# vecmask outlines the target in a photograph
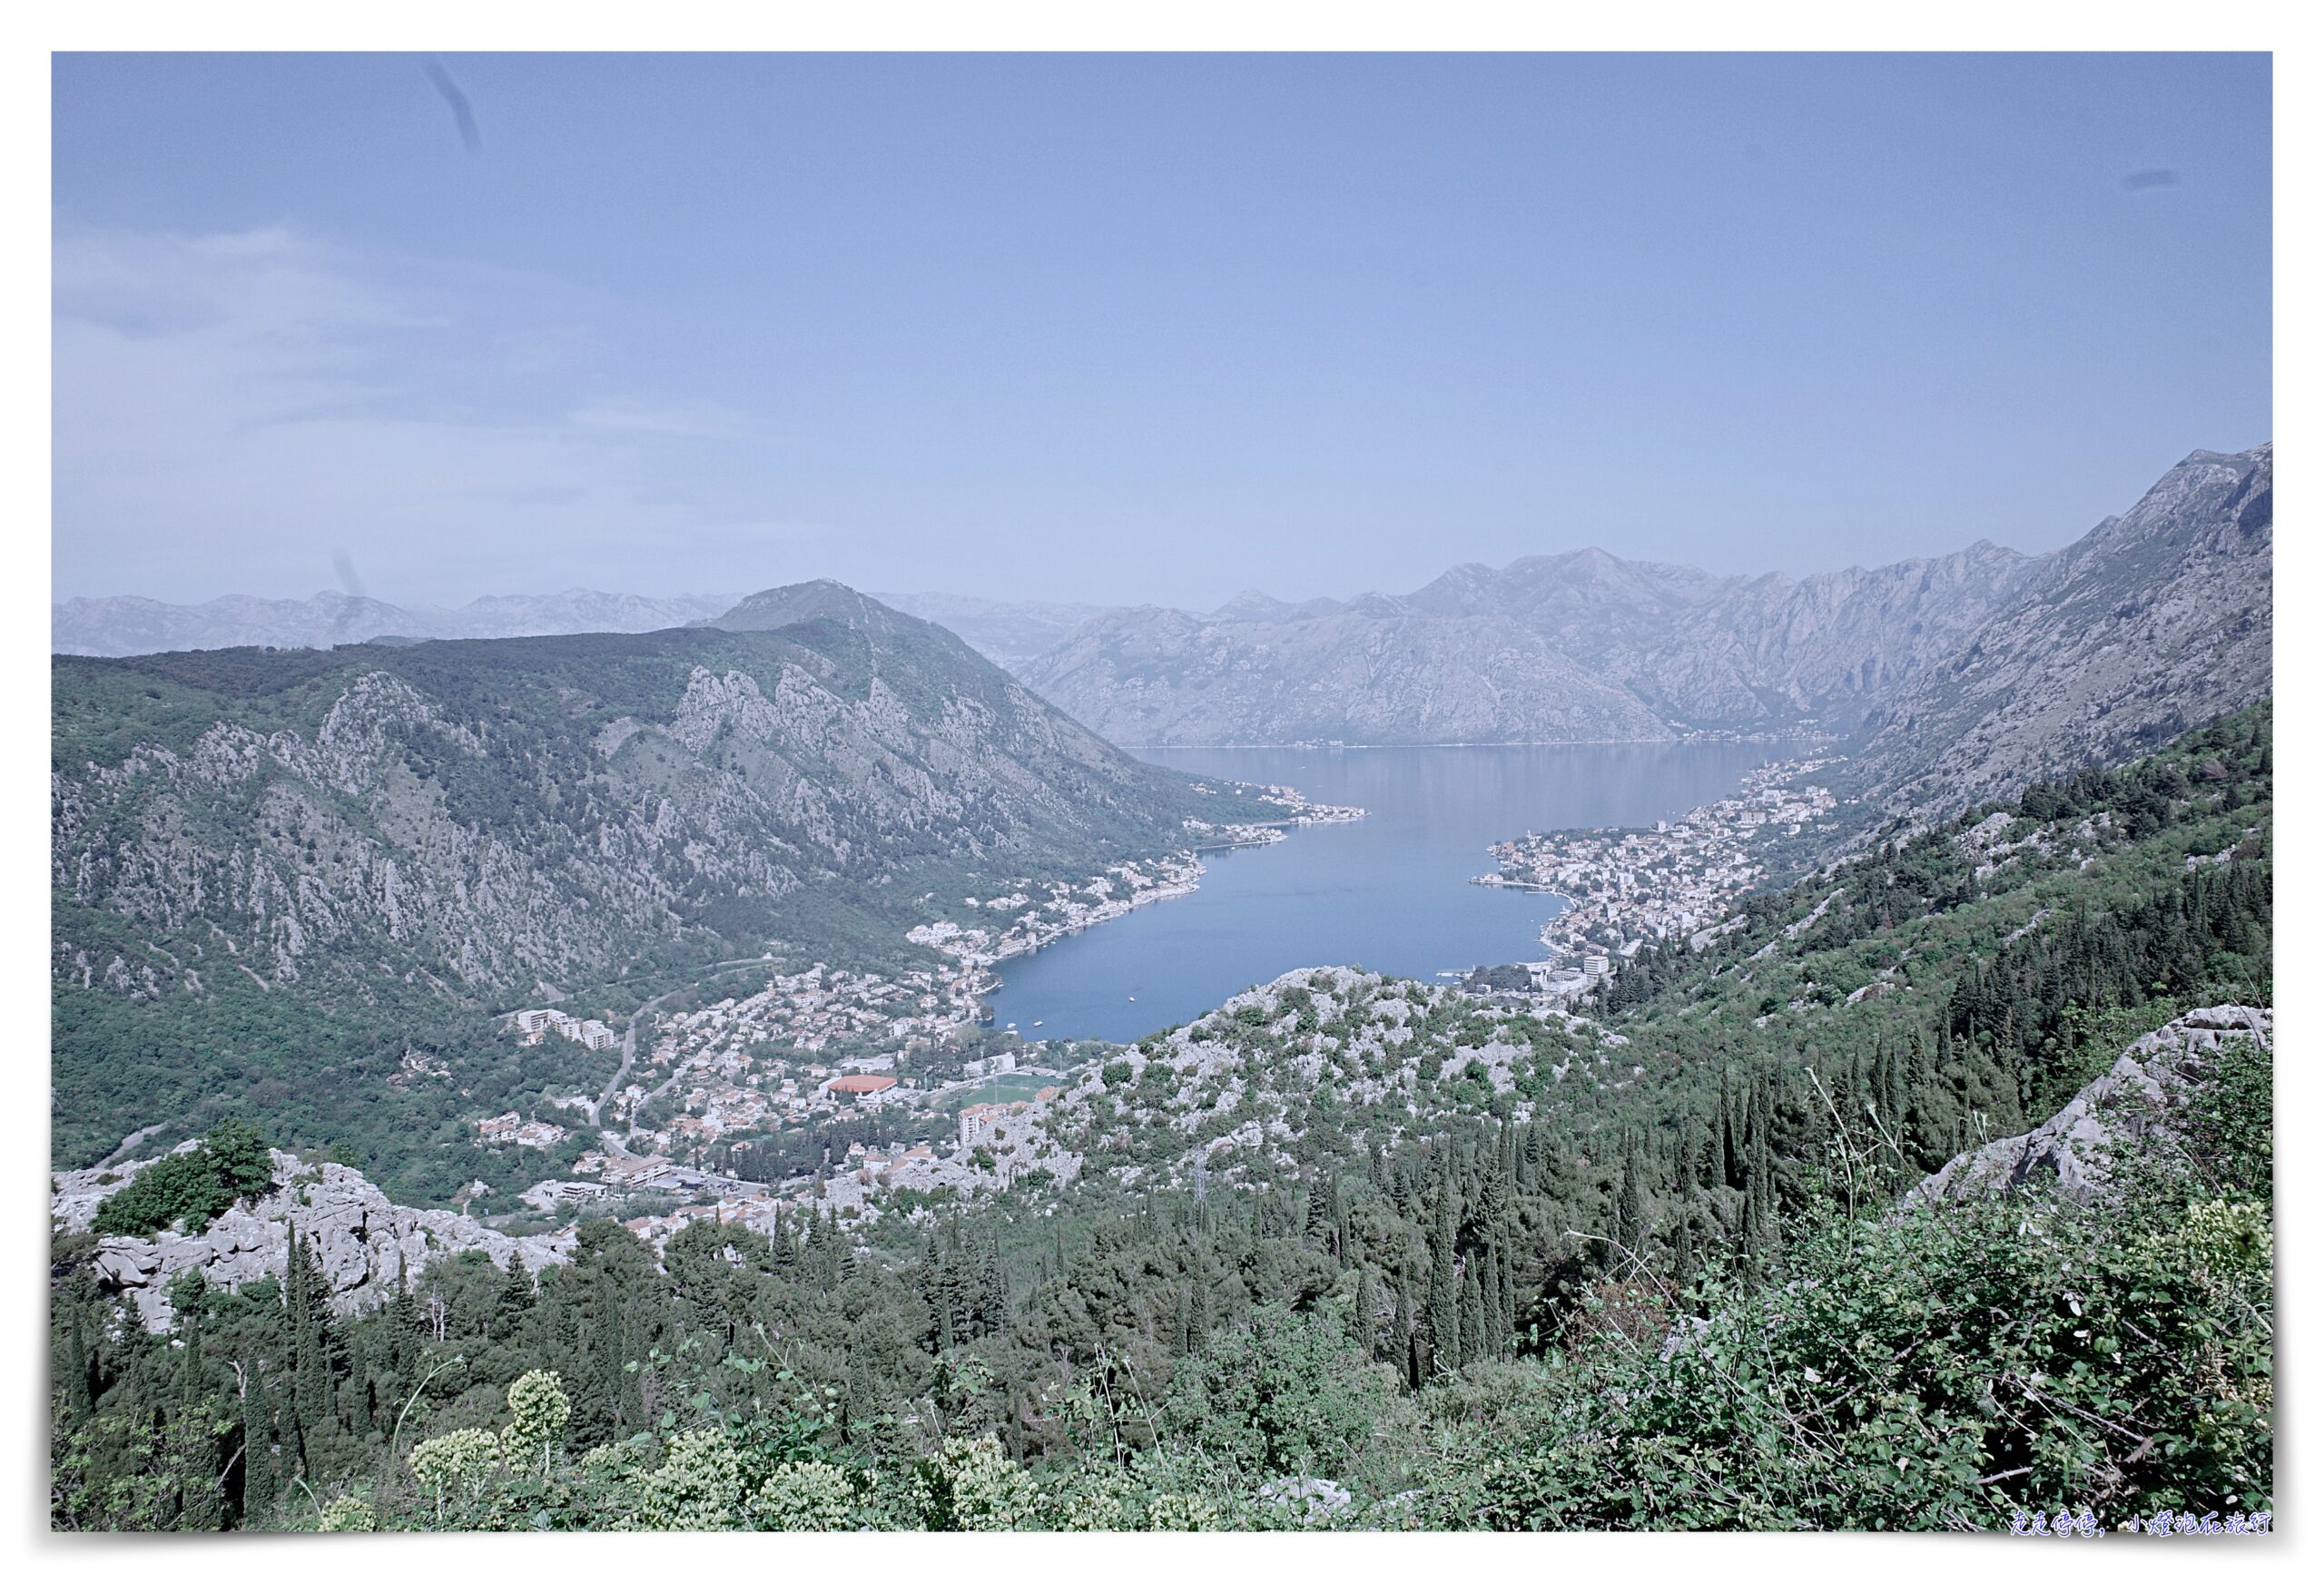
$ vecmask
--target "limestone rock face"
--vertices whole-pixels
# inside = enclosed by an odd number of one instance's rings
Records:
[[[1777,729],[1809,717],[1844,732],[1941,660],[2038,579],[2046,562],[1983,542],[1946,556],[1807,576],[1719,576],[1686,567],[1630,562],[1599,549],[1524,558],[1502,568],[1459,565],[1413,594],[1290,605],[1249,593],[1204,617],[1150,606],[1103,613],[1018,670],[1035,689],[1114,741],[1142,743],[1258,743],[1315,739],[1373,742],[1653,741],[1670,738],[1674,721],[1704,727]]]
[[[2034,782],[2094,764],[2127,762],[2211,718],[2252,704],[2272,693],[2272,445],[2230,456],[2198,450],[2171,470],[2130,510],[2051,556],[2023,598],[1974,633],[1958,652],[1925,670],[1880,713],[1859,763],[1874,801],[1889,812],[1933,822],[1982,801],[2006,797]]]
[[[1274,818],[1280,804],[1136,761],[1057,712],[950,634],[833,584],[814,584],[754,595],[714,627],[304,652],[240,651],[54,662],[51,857],[53,987],[88,1004],[127,1001],[172,1020],[221,996],[265,992],[376,1026],[384,1008],[501,1007],[619,978],[643,959],[739,959],[844,911],[868,929],[903,931],[915,872],[1014,874],[1029,860],[1097,868],[1188,845],[1187,817],[1219,818],[1226,802]],[[174,1080],[167,1044],[76,1036],[94,1017],[59,1018],[55,1158],[80,1165],[149,1116],[118,1114],[118,1094],[161,1092]],[[332,1071],[291,1059],[279,1072],[294,1087],[332,1080]]]
[[[283,1277],[294,1231],[313,1256],[335,1311],[352,1314],[388,1302],[407,1275],[415,1278],[434,1262],[475,1247],[506,1268],[512,1259],[532,1271],[569,1260],[574,1234],[512,1238],[453,1212],[398,1207],[359,1172],[337,1163],[306,1164],[294,1155],[273,1150],[275,1188],[254,1204],[231,1208],[197,1234],[165,1230],[152,1237],[109,1236],[100,1240],[91,1262],[102,1288],[126,1297],[148,1330],[163,1331],[173,1318],[168,1287],[187,1271],[230,1291],[266,1276]],[[52,1199],[52,1218],[64,1232],[88,1231],[100,1204],[151,1161],[109,1173],[82,1172],[60,1175]],[[108,1185],[94,1181],[103,1173],[121,1178]]]
[[[1369,743],[1666,741],[1674,733],[1651,708],[1617,684],[1580,666],[1518,622],[1496,614],[1431,615],[1375,596],[1372,604],[1296,620],[1220,620],[1144,606],[1095,619],[1023,671],[1033,688],[1114,742],[1139,744],[1216,745],[1334,740]]]
[[[2192,1011],[2129,1046],[2108,1073],[2088,1084],[2048,1121],[2026,1134],[1994,1141],[1956,1156],[1906,1194],[1901,1208],[1942,1204],[2006,1193],[2036,1180],[2054,1181],[2065,1196],[2086,1206],[2105,1197],[2119,1162],[2132,1155],[2166,1149],[2191,1099],[2225,1045],[2252,1042],[2271,1050],[2271,1009],[2224,1005]]]

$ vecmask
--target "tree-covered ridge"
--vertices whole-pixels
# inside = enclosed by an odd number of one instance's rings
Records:
[[[2136,765],[2029,787],[2013,804],[1974,809],[1935,831],[1891,836],[1823,874],[1746,904],[1728,931],[1698,953],[1680,941],[1640,950],[1602,994],[1606,1010],[1638,1041],[1740,1059],[1768,1049],[1885,1094],[1923,1166],[2044,1115],[2089,1077],[2128,1031],[2157,1019],[2146,1008],[2272,998],[2272,711],[2265,705],[2216,721]]]
[[[525,1283],[482,1262],[440,1263],[384,1313],[344,1320],[284,1284],[187,1296],[173,1338],[112,1326],[74,1243],[58,1245],[55,1520],[79,1526],[885,1527],[2005,1527],[2014,1509],[2093,1506],[2102,1518],[2262,1511],[2273,1503],[2271,1073],[2266,1040],[2221,1036],[2167,1153],[2129,1159],[2098,1204],[2047,1193],[1898,1213],[1900,1198],[1956,1150],[2024,1129],[2144,1034],[2195,1006],[2265,1005],[2272,972],[2268,717],[2230,717],[2129,772],[2059,785],[1876,851],[1756,907],[1707,951],[1633,967],[1592,1025],[1556,1023],[1444,990],[1347,972],[1295,975],[1106,1064],[1052,1113],[1050,1137],[1081,1152],[1078,1175],[1027,1175],[973,1206],[901,1203],[859,1240],[812,1216],[769,1236],[696,1224],[655,1253],[610,1223],[586,1224],[575,1263]],[[571,1410],[547,1454],[519,1421],[547,1401],[546,1370]]]

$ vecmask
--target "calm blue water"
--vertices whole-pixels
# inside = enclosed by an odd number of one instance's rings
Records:
[[[1360,749],[1150,749],[1138,756],[1192,772],[1294,786],[1320,801],[1366,807],[1369,817],[1352,824],[1300,828],[1275,846],[1206,855],[1208,870],[1194,895],[1154,904],[1000,966],[1003,985],[991,998],[997,1023],[1029,1038],[1094,1037],[1125,1042],[1198,1016],[1240,990],[1300,967],[1344,964],[1426,979],[1440,970],[1541,958],[1538,930],[1563,904],[1553,897],[1469,885],[1470,877],[1492,871],[1491,843],[1531,830],[1652,823],[1726,794],[1751,767],[1785,755],[1783,744],[1727,744]]]

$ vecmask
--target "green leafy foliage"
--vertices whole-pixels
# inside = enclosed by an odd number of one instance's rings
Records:
[[[108,1197],[99,1208],[93,1229],[100,1235],[139,1235],[175,1224],[189,1232],[199,1231],[238,1201],[261,1195],[271,1185],[272,1164],[270,1153],[253,1128],[240,1121],[226,1121],[212,1128],[202,1143],[189,1151],[169,1155],[141,1171],[126,1187]]]

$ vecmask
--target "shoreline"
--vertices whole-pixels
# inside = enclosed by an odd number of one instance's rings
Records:
[[[1207,871],[1201,854],[1261,848],[1282,843],[1295,829],[1359,821],[1369,815],[1365,808],[1315,802],[1293,787],[1239,782],[1275,794],[1288,811],[1277,819],[1238,821],[1216,825],[1187,821],[1188,832],[1225,838],[1196,842],[1152,861],[1163,870],[1159,883],[1133,888],[1126,896],[1108,898],[1082,917],[1019,933],[1014,926],[995,940],[981,929],[965,929],[955,924],[940,931],[924,924],[908,932],[906,938],[936,949],[960,965],[973,1010],[969,1026],[989,1026],[997,1018],[989,998],[1006,984],[995,970],[1003,962],[1033,955],[1068,938],[1116,920],[1146,905],[1194,894]],[[983,937],[975,943],[965,943],[970,935]]]
[[[1817,730],[1741,735],[1705,734],[1649,738],[1522,740],[1472,742],[1181,742],[1111,743],[1128,752],[1196,751],[1276,751],[1311,752],[1403,749],[1465,749],[1624,746],[1689,746],[1836,742],[1841,739]]]
[[[1739,899],[1766,876],[1755,856],[1768,833],[1786,827],[1792,835],[1831,814],[1837,801],[1822,785],[1793,785],[1841,760],[1821,756],[1773,762],[1748,772],[1737,790],[1650,828],[1613,826],[1548,831],[1502,841],[1489,850],[1498,861],[1495,871],[1472,878],[1472,884],[1559,897],[1567,906],[1542,927],[1538,936],[1552,964],[1564,965],[1596,953],[1625,958],[1651,941],[1682,939],[1696,946],[1728,927]]]

